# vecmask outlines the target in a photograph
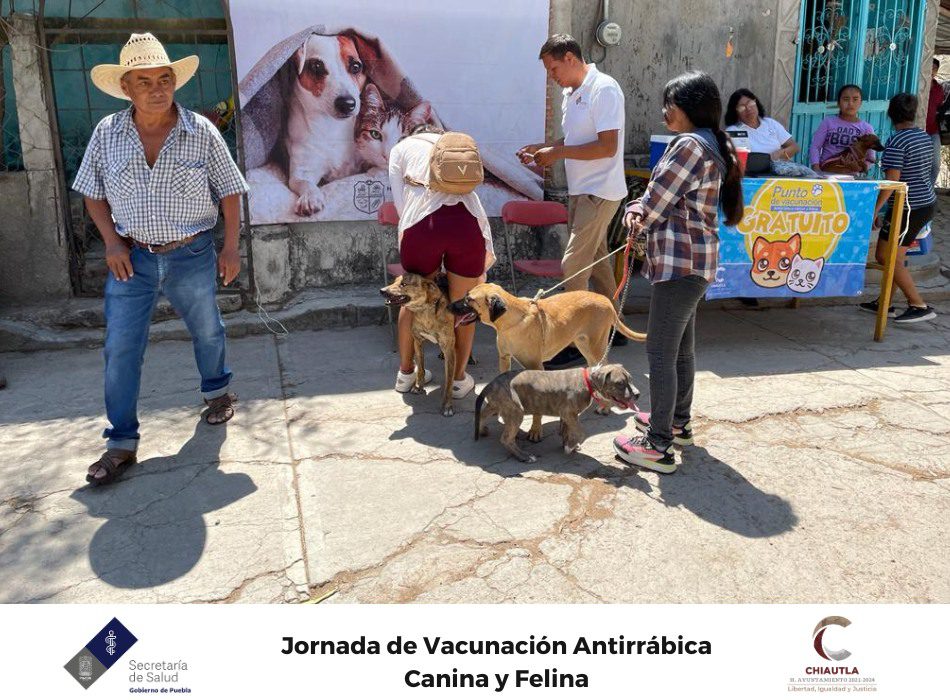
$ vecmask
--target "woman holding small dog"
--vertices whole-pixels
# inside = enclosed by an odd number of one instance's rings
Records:
[[[856,140],[863,136],[874,134],[874,129],[872,125],[858,116],[863,102],[863,92],[859,85],[845,85],[839,89],[837,96],[839,114],[825,118],[814,133],[809,151],[809,163],[813,170],[820,171],[823,165],[847,151]],[[863,176],[876,161],[874,150],[868,150],[860,169],[855,170],[850,174]]]
[[[634,437],[618,436],[614,441],[615,452],[627,463],[668,474],[677,470],[671,446],[692,444],[691,410],[694,382],[694,341],[696,309],[717,271],[719,210],[728,225],[737,225],[743,214],[740,168],[732,142],[720,126],[722,103],[718,88],[711,77],[701,72],[688,72],[667,83],[664,93],[663,119],[668,129],[677,135],[654,170],[643,197],[628,206],[624,221],[632,236],[645,237],[647,250],[643,272],[652,283],[647,342],[650,377],[651,412],[634,414],[635,427],[643,434]]]
[[[428,182],[430,155],[443,130],[427,124],[417,127],[390,151],[389,174],[394,203],[400,218],[398,226],[400,261],[404,270],[432,279],[444,268],[448,279],[450,301],[457,301],[476,285],[485,280],[485,274],[495,259],[489,222],[483,207],[476,193],[452,194],[437,191],[419,184]],[[394,389],[402,394],[410,391],[415,381],[412,333],[412,312],[401,307],[398,322],[398,338],[400,365]],[[452,397],[459,400],[471,392],[475,384],[474,380],[465,370],[473,346],[475,325],[456,326],[456,358]],[[425,383],[431,380],[431,371],[425,370]]]

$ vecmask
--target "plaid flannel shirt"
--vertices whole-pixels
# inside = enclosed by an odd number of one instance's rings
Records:
[[[699,275],[711,282],[715,279],[718,260],[718,204],[722,175],[714,160],[708,156],[697,139],[683,136],[672,143],[653,171],[650,182],[643,196],[629,205],[627,210],[641,215],[646,237],[646,253],[644,275],[654,283],[691,275]]]
[[[118,234],[148,244],[159,245],[179,240],[214,227],[217,221],[219,202],[223,197],[248,191],[248,185],[234,162],[220,133],[207,119],[176,104],[179,118],[162,147],[153,167],[148,166],[141,141],[132,119],[132,108],[104,117],[94,130],[72,188],[88,198],[108,201]]]

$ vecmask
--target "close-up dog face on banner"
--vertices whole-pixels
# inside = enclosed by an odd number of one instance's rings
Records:
[[[542,0],[533,0],[536,16],[523,10],[507,12],[511,0],[484,0],[474,13],[484,19],[459,32],[455,13],[432,0],[423,0],[433,11],[406,11],[407,4],[381,0],[339,3],[328,0],[284,0],[275,16],[251,0],[231,0],[243,145],[251,223],[256,225],[318,221],[364,221],[376,219],[383,204],[392,199],[388,160],[399,142],[422,125],[469,134],[477,143],[486,177],[477,194],[488,216],[498,216],[503,205],[514,198],[541,199],[543,194],[541,173],[521,164],[512,145],[538,142],[544,132],[545,82],[532,47],[505,42],[494,50],[491,61],[484,61],[483,52],[496,35],[531,33],[533,43],[543,44],[547,23],[542,16]],[[451,71],[433,56],[450,56]]]
[[[365,67],[359,55],[355,41],[347,35],[327,36],[311,34],[294,55],[297,71],[297,82],[301,89],[310,95],[309,101],[322,112],[338,119],[346,119],[358,114],[360,107],[360,96],[366,81]]]

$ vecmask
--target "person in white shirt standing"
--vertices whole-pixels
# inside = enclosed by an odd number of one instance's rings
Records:
[[[448,280],[450,301],[454,302],[462,298],[472,287],[485,280],[485,273],[495,260],[490,226],[484,209],[476,193],[452,194],[437,191],[420,184],[429,182],[429,164],[432,150],[442,133],[441,129],[423,124],[394,146],[390,153],[388,169],[394,204],[399,215],[398,235],[401,266],[407,271],[433,279],[444,267]],[[404,307],[399,312],[398,335],[400,367],[396,377],[395,390],[405,394],[414,384],[413,340],[411,334],[412,312]],[[452,394],[454,399],[462,398],[474,389],[475,381],[465,370],[474,340],[475,324],[456,327],[456,363]],[[431,379],[431,371],[425,370],[425,382]]]
[[[607,228],[627,193],[623,156],[624,128],[624,95],[617,81],[597,69],[595,65],[585,63],[579,43],[568,34],[557,34],[550,37],[541,48],[539,57],[550,79],[563,88],[562,115],[563,139],[550,143],[528,145],[517,151],[522,163],[548,166],[563,158],[565,162],[569,199],[569,239],[562,261],[566,291],[587,290],[589,281],[594,291],[612,299],[616,291],[616,282],[611,261],[607,259],[586,270],[594,261],[607,255]],[[576,363],[580,355],[572,346],[551,360],[546,366],[561,367]],[[625,344],[626,339],[616,334],[614,345]]]

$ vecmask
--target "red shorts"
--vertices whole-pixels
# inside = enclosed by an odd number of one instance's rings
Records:
[[[478,221],[467,209],[462,202],[452,206],[443,206],[403,232],[400,248],[400,261],[405,271],[423,275],[429,275],[439,270],[443,263],[446,271],[463,277],[478,278],[484,273],[486,249],[485,242]]]

